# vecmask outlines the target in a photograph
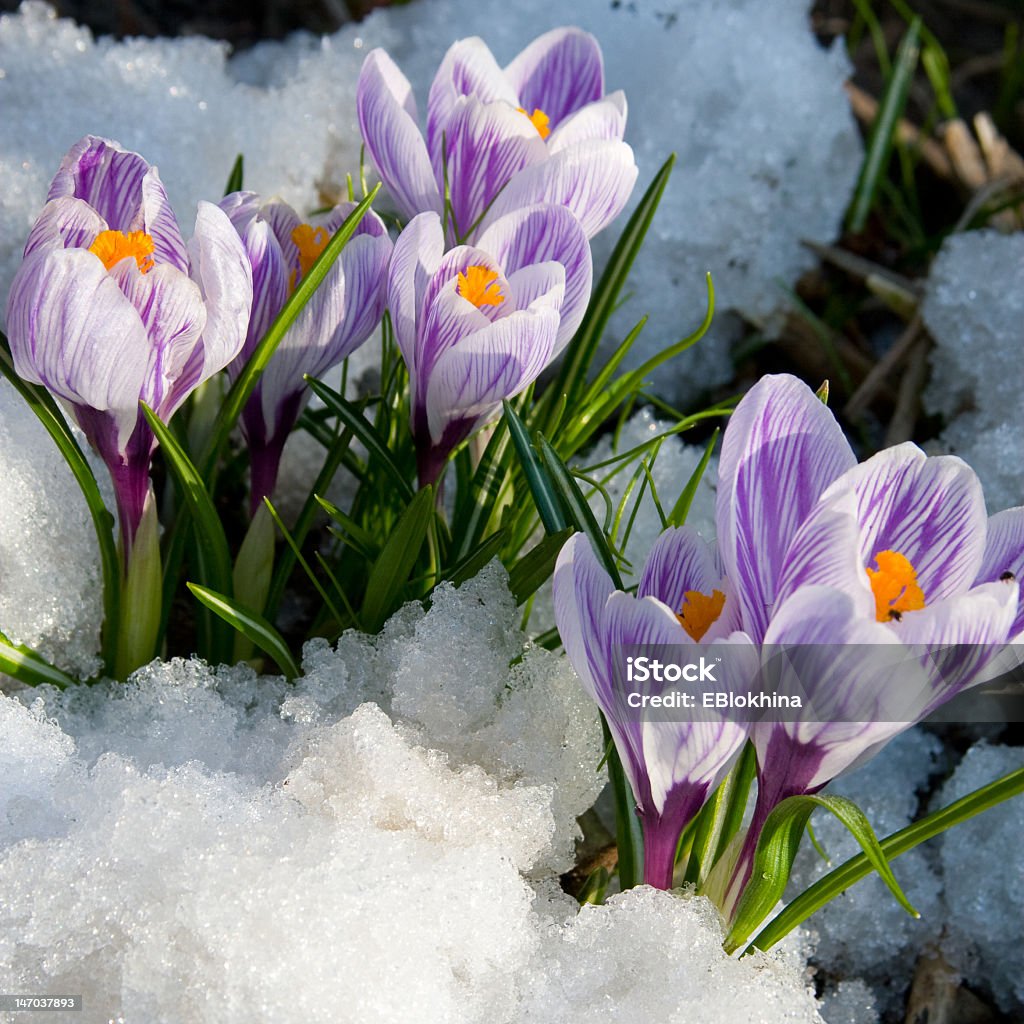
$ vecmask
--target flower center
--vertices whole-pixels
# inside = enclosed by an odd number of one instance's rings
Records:
[[[305,277],[313,264],[323,251],[331,238],[327,229],[321,226],[314,228],[311,224],[303,223],[291,231],[291,237],[298,250],[300,269],[298,273],[292,272],[290,280],[290,286],[293,291],[300,277]]]
[[[528,117],[543,140],[547,139],[550,133],[549,118],[541,109],[535,108],[532,114],[528,114],[526,110],[521,107],[517,109]]]
[[[152,269],[154,262],[151,256],[154,250],[154,242],[150,235],[142,231],[137,231],[126,233],[114,230],[105,230],[99,234],[88,249],[102,261],[108,271],[126,257],[134,257],[140,271],[145,273]]]
[[[697,591],[687,591],[684,595],[683,605],[676,617],[685,630],[695,642],[699,642],[722,613],[726,598],[724,592],[715,589],[710,596]]]
[[[497,283],[498,273],[483,266],[473,265],[466,268],[467,271],[458,273],[457,293],[479,309],[484,305],[499,306],[504,298]]]
[[[882,622],[899,620],[904,612],[919,610],[925,608],[925,596],[916,579],[916,571],[908,559],[898,552],[887,550],[876,553],[875,559],[878,569],[866,568],[876,605],[876,620]]]

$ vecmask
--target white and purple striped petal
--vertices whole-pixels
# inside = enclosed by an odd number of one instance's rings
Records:
[[[986,546],[981,567],[975,580],[976,584],[1007,580],[1008,573],[1019,581],[1024,580],[1024,507],[1016,507],[999,512],[988,519]],[[1017,643],[1024,632],[1024,603],[1018,609],[1011,632],[1011,641]]]

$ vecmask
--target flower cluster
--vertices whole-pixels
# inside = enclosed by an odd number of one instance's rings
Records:
[[[716,550],[686,526],[666,531],[649,554],[635,595],[617,591],[584,536],[574,536],[560,554],[554,580],[556,618],[568,655],[588,692],[604,710],[636,797],[645,833],[647,881],[670,888],[677,842],[748,734],[757,754],[758,797],[752,822],[734,867],[724,906],[732,908],[749,876],[760,831],[771,811],[788,797],[816,793],[831,779],[874,753],[893,736],[981,679],[994,656],[1022,627],[1016,574],[1024,565],[1024,509],[1014,509],[987,520],[980,482],[967,464],[952,456],[930,457],[910,443],[890,448],[859,464],[830,411],[812,391],[792,376],[764,377],[740,402],[725,433],[717,483]],[[690,725],[624,716],[615,658],[623,645],[698,643],[746,644],[753,650],[793,647],[811,662],[798,666],[815,714],[742,723],[715,720]],[[879,678],[863,655],[863,645],[903,645],[911,669],[898,680]]]

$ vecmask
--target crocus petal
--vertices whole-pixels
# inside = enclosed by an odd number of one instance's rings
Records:
[[[518,111],[504,103],[483,103],[474,96],[458,97],[448,120],[445,137],[450,198],[455,235],[461,242],[475,227],[477,222],[506,185],[523,169],[547,162],[547,148],[533,124]]]
[[[62,196],[71,196],[85,201],[104,219],[110,229],[124,232],[140,229],[138,219],[142,203],[142,185],[150,166],[137,154],[123,149],[118,143],[95,136],[86,136],[67,152],[51,184],[47,199],[52,200]]]
[[[632,150],[626,143],[616,141],[591,140],[553,154],[544,163],[528,167],[516,174],[497,198],[484,221],[485,227],[512,210],[539,203],[549,203],[566,207],[576,216],[588,238],[592,238],[620,213],[631,195],[638,173]]]
[[[963,591],[975,581],[983,559],[987,521],[982,489],[975,473],[961,459],[950,456],[927,457],[917,446],[909,442],[882,451],[850,471],[835,487],[849,487],[856,493],[861,531],[861,556],[865,565],[873,565],[877,551],[893,550],[906,557],[913,566],[928,603]]]
[[[528,45],[505,69],[505,75],[520,99],[520,105],[531,112],[536,108],[544,110],[554,126],[585,105],[601,98],[604,90],[603,64],[600,47],[593,36],[577,28],[558,28],[544,34]]]
[[[552,154],[590,140],[621,141],[625,131],[627,116],[627,105],[624,92],[618,91],[580,109],[563,121],[547,139],[548,151]]]
[[[183,273],[188,273],[188,258],[186,246],[157,169],[151,166],[144,175],[141,185],[141,208],[138,222],[134,229],[142,229],[152,238],[154,246],[153,256],[155,264],[168,264]]]
[[[536,379],[550,360],[558,327],[558,314],[551,309],[542,309],[516,312],[461,340],[438,360],[431,374],[426,393],[427,415],[431,438],[438,443],[450,423],[465,423],[464,436],[496,414],[502,400],[516,395]]]
[[[149,341],[149,363],[142,391],[137,395],[154,409],[159,409],[169,389],[177,379],[198,344],[207,316],[199,288],[191,279],[167,264],[158,264],[145,274],[140,271],[133,256],[120,261],[111,271],[111,275],[125,295],[139,313]]]
[[[515,308],[526,308],[535,304],[547,306],[558,312],[563,304],[565,289],[565,269],[560,263],[548,262],[525,267],[510,275],[508,279],[509,294]]]
[[[417,324],[429,284],[440,265],[444,249],[444,238],[440,218],[436,213],[426,212],[413,218],[398,237],[389,263],[387,285],[387,303],[396,339],[411,376],[415,380],[419,374],[417,335]]]
[[[593,270],[590,246],[582,226],[569,210],[562,207],[541,204],[515,210],[489,223],[479,239],[479,246],[491,254],[511,277],[522,268],[551,260],[565,266],[565,292],[560,311],[561,320],[556,345],[556,355],[571,339],[582,320],[591,293]]]
[[[294,232],[302,223],[301,219],[290,205],[279,198],[273,197],[260,204],[259,215],[267,221],[277,241],[288,269],[289,283],[301,273],[301,264],[299,259],[298,248],[294,240]]]
[[[826,586],[845,591],[853,601],[858,617],[869,619],[875,616],[875,603],[860,550],[861,530],[857,517],[857,500],[852,490],[844,488],[821,499],[797,531],[786,552],[780,572],[775,600],[779,605],[802,586]]]
[[[719,466],[716,518],[718,542],[726,574],[737,589],[746,630],[758,641],[765,635],[787,549],[799,527],[826,488],[857,461],[833,416],[808,387],[790,375],[765,376],[750,390],[733,413],[725,435]]]
[[[42,384],[68,403],[86,405],[100,412],[109,412],[115,420],[112,436],[119,451],[123,451],[138,421],[138,402],[148,367],[150,346],[139,315],[98,258],[83,250],[41,250],[23,262],[12,283],[5,317],[16,371],[26,380]],[[106,459],[115,453],[103,452]]]
[[[194,234],[189,243],[190,267],[192,277],[199,286],[207,312],[207,318],[201,341],[183,367],[179,376],[165,395],[159,413],[166,422],[195,387],[234,360],[244,345],[252,302],[252,271],[242,243],[226,214],[216,206],[207,202],[199,202]]]
[[[41,248],[88,248],[100,233],[108,229],[108,225],[85,201],[66,196],[47,202],[32,229],[25,246],[24,254],[26,258]]]
[[[515,108],[520,106],[516,93],[485,43],[478,36],[456,41],[446,53],[433,80],[428,99],[427,126],[427,147],[435,168],[435,174],[440,174],[441,140],[458,97],[472,95],[484,103],[502,101]]]
[[[442,199],[436,183],[425,143],[416,124],[416,109],[410,83],[383,49],[375,49],[366,57],[359,77],[356,101],[360,129],[368,151],[386,186],[403,212],[410,217],[427,210],[442,212]]]
[[[1013,574],[1018,581],[1024,580],[1024,506],[1001,511],[989,518],[985,552],[975,583],[996,582],[1008,572]],[[1019,607],[1011,632],[1011,638],[1016,638],[1024,629],[1024,602]]]

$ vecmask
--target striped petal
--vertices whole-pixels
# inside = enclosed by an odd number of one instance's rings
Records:
[[[857,499],[857,516],[861,529],[860,555],[865,566],[873,566],[877,552],[892,550],[906,557],[914,567],[918,582],[929,603],[963,592],[976,580],[984,556],[987,519],[981,485],[975,473],[961,459],[950,456],[927,457],[917,446],[907,443],[884,450],[853,469],[834,486],[851,488]]]
[[[520,106],[517,95],[487,46],[478,36],[456,41],[446,53],[432,83],[428,99],[427,124],[427,146],[439,181],[441,164],[441,141],[456,103],[460,96],[474,96],[483,103],[504,102],[515,108]]]
[[[725,572],[737,590],[743,612],[744,627],[757,642],[765,635],[789,544],[826,488],[857,461],[833,416],[808,387],[790,375],[765,376],[747,394],[732,415],[724,439],[719,466],[716,518],[718,541]]]
[[[542,308],[516,312],[461,340],[441,356],[431,372],[426,394],[427,419],[431,438],[438,444],[449,425],[456,425],[464,437],[496,415],[503,399],[515,396],[537,378],[551,358],[558,326],[558,314],[552,310]]]
[[[525,168],[514,176],[495,201],[484,221],[484,228],[512,210],[541,202],[567,207],[578,219],[587,237],[591,238],[604,228],[622,211],[632,191],[638,172],[632,149],[625,143],[616,141],[590,140],[552,154],[545,162]]]
[[[47,202],[29,234],[23,254],[26,258],[41,248],[88,248],[100,233],[108,229],[107,223],[83,200],[68,196],[64,196]]]
[[[499,194],[519,171],[547,161],[547,148],[529,119],[505,103],[483,103],[475,97],[463,96],[456,101],[447,123],[445,138],[449,187],[455,236],[460,242],[468,236]]]
[[[1024,580],[1024,506],[1001,511],[988,519],[986,545],[981,568],[974,583],[996,582],[1010,572],[1019,581]],[[1016,639],[1024,630],[1024,603],[1018,609],[1010,636]]]
[[[535,264],[553,261],[565,266],[565,293],[560,309],[561,322],[556,343],[556,352],[561,351],[578,329],[590,297],[593,275],[592,258],[587,236],[578,220],[566,208],[544,204],[539,204],[515,210],[491,222],[479,238],[479,246],[493,255],[511,279],[517,271]]]
[[[154,263],[170,265],[182,273],[188,273],[188,253],[181,232],[156,168],[151,166],[143,177],[141,185],[141,208],[135,228],[143,230],[152,238],[154,246]]]
[[[604,90],[603,62],[600,47],[593,36],[577,28],[558,28],[544,34],[528,45],[505,69],[507,79],[519,97],[521,106],[531,112],[536,108],[544,110],[553,125],[558,125],[567,117],[585,105],[601,98]]]
[[[568,117],[552,132],[547,141],[549,153],[553,154],[590,140],[622,141],[625,131],[627,116],[627,105],[624,92],[618,91],[583,107]]]
[[[442,200],[432,170],[426,146],[416,123],[416,108],[410,83],[383,49],[374,49],[367,57],[362,67],[357,87],[356,105],[360,129],[368,151],[385,185],[405,215],[410,217],[427,210],[442,212]]]

